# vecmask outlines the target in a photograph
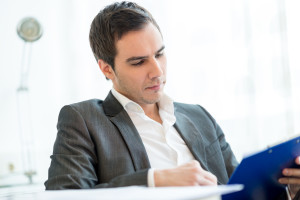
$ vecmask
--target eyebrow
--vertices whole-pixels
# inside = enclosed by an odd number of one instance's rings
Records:
[[[149,56],[138,56],[136,57],[131,57],[127,59],[126,58],[126,62],[129,62],[137,60],[145,59]],[[165,48],[164,44],[156,53],[156,54],[162,52]]]

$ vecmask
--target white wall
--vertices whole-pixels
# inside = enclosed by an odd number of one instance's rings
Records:
[[[139,3],[150,10],[160,25],[164,36],[168,58],[168,76],[167,93],[177,101],[200,104],[207,108],[221,125],[239,160],[247,152],[258,150],[271,143],[300,132],[300,88],[299,76],[300,32],[298,23],[300,6],[297,0],[267,0],[263,1],[235,0],[225,1],[221,0],[203,1],[192,0],[180,1],[139,1]],[[112,1],[88,0],[0,0],[0,93],[1,97],[0,112],[0,185],[23,182],[28,181],[21,175],[22,163],[16,97],[16,90],[19,84],[21,60],[24,43],[16,34],[16,26],[23,17],[32,16],[38,18],[44,29],[44,34],[40,40],[32,44],[32,51],[29,82],[31,105],[31,120],[35,139],[37,175],[34,180],[41,183],[46,180],[53,143],[55,139],[57,118],[60,108],[64,105],[92,98],[105,98],[111,86],[110,82],[106,81],[97,67],[89,46],[88,37],[90,23],[99,10]],[[11,174],[8,165],[12,163],[16,167]]]

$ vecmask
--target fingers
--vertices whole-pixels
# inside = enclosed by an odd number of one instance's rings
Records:
[[[282,173],[285,177],[280,178],[278,181],[279,183],[288,185],[289,192],[292,198],[294,198],[294,197],[299,190],[300,188],[300,169],[294,168],[285,168],[287,169],[283,169]],[[296,156],[295,163],[298,165],[300,165],[300,156],[298,156],[297,158]]]
[[[209,185],[217,185],[217,179],[214,175],[209,172],[204,170],[200,165],[201,164],[197,161],[192,161],[185,164],[175,168],[159,170],[155,170],[154,173],[154,178],[155,186],[195,186],[202,185],[200,186]]]
[[[284,169],[282,173],[284,176],[288,176],[299,177],[300,179],[300,169],[299,169],[288,168]]]
[[[182,166],[193,167],[198,167],[202,169],[202,168],[200,164],[197,160],[193,160],[189,162],[187,162],[187,163],[182,165]]]
[[[209,181],[212,185],[216,185],[217,184],[217,180],[216,176],[209,172],[202,169],[202,172],[205,179]]]
[[[282,173],[282,174],[287,177],[284,177],[279,179],[279,183],[284,184],[300,184],[300,169],[297,169],[287,168],[285,169],[284,169]]]
[[[279,183],[284,184],[300,184],[300,169],[294,168],[287,168],[283,169],[282,173],[285,177],[278,179]],[[297,158],[296,156],[295,163],[298,165],[300,165],[300,156],[298,156]]]
[[[298,184],[296,185],[300,184],[300,179],[299,178],[287,177],[283,177],[285,178],[280,178],[279,181],[279,183],[284,184]]]
[[[207,179],[203,177],[202,177],[197,180],[197,184],[195,185],[204,186],[216,185],[217,183],[209,179]]]
[[[217,180],[216,176],[209,172],[203,169],[198,161],[194,160],[192,161],[187,163],[186,165],[191,168],[190,170],[194,173],[196,177],[195,176],[196,181],[197,179],[198,185],[215,185],[217,184]]]
[[[299,156],[295,159],[295,163],[298,165],[300,165],[300,156]]]
[[[296,168],[285,168],[284,170],[283,168],[282,174],[285,176],[292,177],[296,178],[297,176],[300,180],[300,169]],[[296,156],[295,163],[298,165],[300,165],[300,156],[298,156],[297,158]]]

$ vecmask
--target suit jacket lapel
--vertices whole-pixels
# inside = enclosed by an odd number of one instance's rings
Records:
[[[208,170],[207,163],[205,150],[205,146],[203,141],[201,131],[199,134],[199,132],[195,127],[193,123],[191,122],[187,116],[181,113],[176,111],[176,107],[175,110],[176,122],[174,126],[185,142],[189,149],[192,153],[194,155],[195,159],[199,161],[203,169]]]
[[[126,144],[131,155],[132,160],[136,170],[139,170],[143,169],[150,168],[150,164],[146,151],[139,134],[136,129],[133,123],[127,113],[122,106],[110,92],[106,98],[103,103],[103,107],[104,111],[106,114],[119,130]]]
[[[150,163],[145,148],[139,135],[133,123],[127,113],[119,102],[115,98],[110,91],[103,103],[103,109],[106,114],[119,130],[127,146],[130,153],[136,170],[150,168]],[[206,159],[205,146],[201,135],[194,125],[187,116],[179,112],[177,112],[175,107],[176,122],[174,126],[183,139],[194,156],[200,163],[203,169],[207,170],[207,163]]]

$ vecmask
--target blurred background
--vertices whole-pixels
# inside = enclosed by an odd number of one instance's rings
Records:
[[[168,82],[166,86],[166,93],[176,101],[203,105],[212,114],[222,128],[238,159],[249,153],[264,149],[266,146],[296,135],[300,133],[300,28],[299,24],[300,14],[300,2],[296,0],[187,0],[183,1],[165,0],[141,0],[135,1],[149,10],[156,19],[163,33],[168,61]],[[88,36],[90,24],[96,14],[106,5],[113,1],[106,0],[0,0],[0,7],[0,122],[0,187],[29,183],[29,179],[24,174],[29,163],[33,178],[33,183],[42,184],[46,179],[53,145],[56,135],[56,126],[58,114],[62,106],[92,98],[104,99],[111,88],[111,82],[105,80],[98,67],[89,46]],[[27,104],[27,115],[22,117],[28,127],[27,133],[20,129],[20,112],[18,108],[18,90],[20,86],[21,68],[24,64],[24,53],[30,57],[28,77]],[[24,17],[35,17],[43,28],[43,34],[40,39],[30,44],[30,54],[26,43],[19,37],[16,30],[19,23]],[[29,134],[31,139],[25,142],[22,134]],[[23,153],[29,150],[30,154]]]

